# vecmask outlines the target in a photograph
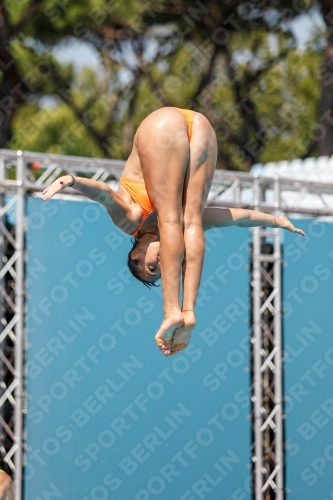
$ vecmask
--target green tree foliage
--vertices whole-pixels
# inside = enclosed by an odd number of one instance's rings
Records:
[[[88,110],[87,106],[95,106],[103,95],[111,101],[120,87],[118,73],[122,69],[115,59],[112,66],[106,61],[102,77],[85,102],[77,98],[77,78],[72,65],[59,64],[54,54],[54,47],[64,46],[68,43],[84,41],[95,47],[100,53],[103,61],[103,52],[106,47],[103,31],[107,30],[108,37],[113,36],[113,43],[119,37],[121,47],[126,41],[125,24],[118,20],[113,2],[105,3],[101,0],[72,0],[68,2],[61,0],[23,0],[19,2],[7,0],[0,3],[0,97],[1,108],[0,117],[0,147],[4,147],[11,139],[13,118],[20,107],[26,103],[35,102],[46,96],[51,96],[63,101],[83,124],[93,139],[99,144],[105,155],[109,151],[102,146],[106,136],[92,126],[88,120],[84,121],[84,115]],[[112,120],[114,109],[109,105],[108,125]],[[77,102],[83,105],[77,108]],[[84,83],[89,80],[85,76]],[[122,92],[127,89],[123,85]]]
[[[54,108],[41,108],[37,105],[33,104],[26,104],[20,108],[14,119],[14,129],[13,138],[9,145],[13,149],[18,149],[58,154],[65,154],[83,156],[102,157],[101,151],[84,127],[75,117],[72,111],[65,104],[60,104]]]
[[[318,77],[322,61],[322,51],[316,50],[313,43],[309,43],[305,51],[301,53],[295,49],[290,52],[284,61],[280,63],[263,77],[258,87],[256,101],[261,120],[267,130],[266,145],[259,158],[262,163],[271,161],[288,160],[301,157],[307,157],[315,150],[318,134],[317,125],[318,105],[320,97],[320,83]]]
[[[144,2],[136,0],[126,2],[94,0],[64,2],[57,0],[32,0],[13,4],[8,0],[0,8],[0,14],[8,28],[6,36],[0,27],[0,40],[6,40],[6,57],[0,56],[0,67],[11,64],[10,69],[2,72],[0,83],[0,99],[8,98],[10,77],[20,83],[21,95],[3,114],[10,118],[0,124],[0,146],[57,153],[90,156],[105,156],[124,159],[130,150],[135,129],[146,115],[160,106],[190,107],[204,113],[211,121],[217,133],[219,148],[218,166],[245,171],[254,163],[300,157],[316,151],[317,127],[317,111],[320,94],[319,74],[326,33],[318,33],[303,53],[296,48],[289,21],[293,17],[309,10],[314,1],[297,2],[292,9],[290,2],[260,1],[254,3],[231,0],[226,2],[190,0]],[[99,67],[76,70],[72,64],[60,64],[53,49],[83,42],[90,43],[98,55]]]

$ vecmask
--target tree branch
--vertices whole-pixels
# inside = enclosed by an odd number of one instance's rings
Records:
[[[1,50],[5,49],[4,48],[8,43],[8,41],[10,37],[10,27],[8,23],[7,11],[3,2],[0,2],[0,21],[1,19],[0,26],[0,42]]]
[[[208,65],[205,72],[202,75],[199,83],[195,92],[192,97],[190,103],[191,101],[192,106],[197,103],[197,100],[200,95],[207,86],[211,83],[214,66],[216,59],[217,56],[220,51],[220,47],[217,45],[215,45]]]
[[[103,140],[106,141],[112,125],[115,119],[115,115],[117,111],[118,107],[118,105],[122,96],[122,93],[117,96],[117,97],[113,107],[110,112],[107,120],[102,132],[101,133],[104,138]]]
[[[79,121],[87,130],[92,137],[96,140],[99,145],[101,149],[106,155],[108,158],[109,152],[107,147],[105,144],[107,138],[101,133],[97,131],[85,117],[84,114],[83,109],[79,109],[75,104],[72,99],[67,89],[63,89],[57,93],[57,94],[66,105],[71,109],[75,116]],[[60,75],[56,75],[59,77],[60,79]]]
[[[249,85],[258,80],[263,74],[269,70],[271,70],[274,65],[279,62],[288,55],[288,53],[295,47],[289,47],[276,56],[271,59],[267,62],[266,63],[264,67],[258,70],[254,73],[249,73],[244,75],[248,85]]]
[[[103,94],[103,93],[107,91],[111,78],[109,72],[108,77],[103,78],[103,82],[102,80],[96,87],[95,91],[90,95],[86,101],[85,100],[84,107],[85,109],[89,109]]]
[[[233,170],[232,165],[232,163],[229,155],[219,147],[218,146],[217,158],[217,162],[218,164],[222,164],[224,170]]]
[[[238,80],[228,48],[225,45],[222,49],[226,58],[229,78],[234,92],[236,104],[238,105],[240,115],[242,122],[241,131],[242,129],[242,140],[235,141],[235,137],[229,137],[241,150],[250,163],[256,162],[258,157],[265,146],[266,136],[266,132],[261,125],[255,109],[255,105],[249,93],[250,86],[256,81],[275,64],[285,57],[292,48],[286,49],[272,59],[262,68],[253,73],[245,73],[242,80]],[[251,131],[253,131],[255,137],[252,137]]]
[[[22,29],[22,28],[28,20],[32,17],[35,12],[46,0],[33,0],[31,4],[27,7],[23,14],[21,18],[11,29],[13,35],[17,35]]]
[[[154,94],[161,102],[165,106],[173,106],[176,104],[169,100],[158,83],[154,78],[148,68],[147,64],[143,60],[142,53],[138,54],[137,55],[138,62],[139,68],[141,74],[145,75],[151,87]],[[157,53],[153,61],[149,62],[149,67],[154,67],[159,56],[159,53]]]
[[[324,20],[327,25],[330,25],[330,23],[325,14],[327,14],[331,12],[333,8],[333,1],[331,0],[319,0],[319,2],[321,5],[324,16]]]
[[[149,83],[152,89],[154,96],[161,101],[162,105],[167,107],[171,106],[175,106],[175,103],[169,100],[158,83],[155,80],[149,71],[145,71],[140,68],[141,72],[146,76]]]
[[[315,140],[311,141],[304,153],[302,154],[301,159],[303,160],[309,157],[309,156],[315,149],[317,145],[317,139],[313,139]]]
[[[124,126],[123,133],[123,154],[128,157],[131,151],[133,142],[134,132],[134,124],[135,108],[137,96],[138,88],[137,79],[140,77],[137,73],[133,86],[133,92],[131,97],[128,103],[128,110],[126,122]]]
[[[231,141],[235,144],[241,149],[243,148],[243,144],[242,139],[237,137],[229,128],[224,122],[222,122],[220,118],[215,112],[212,108],[207,109],[207,105],[205,111],[213,125],[215,129],[223,129],[223,132],[227,139]]]

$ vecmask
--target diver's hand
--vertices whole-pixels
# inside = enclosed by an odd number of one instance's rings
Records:
[[[278,216],[274,218],[276,219],[276,224],[274,227],[278,228],[285,229],[291,232],[300,234],[305,237],[305,234],[303,230],[294,227],[294,226],[289,219],[285,216]]]
[[[66,175],[61,177],[56,180],[48,187],[43,191],[42,196],[43,201],[45,201],[52,198],[55,194],[59,192],[65,188],[69,185],[72,184],[73,180],[71,175]]]

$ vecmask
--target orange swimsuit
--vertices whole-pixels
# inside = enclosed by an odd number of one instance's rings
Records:
[[[120,183],[126,190],[135,202],[139,204],[142,210],[142,219],[141,223],[139,227],[133,234],[134,238],[137,235],[143,224],[148,215],[154,211],[155,209],[149,197],[148,193],[146,189],[145,184],[123,177],[120,178]],[[185,119],[187,123],[188,133],[188,139],[190,143],[192,133],[193,119],[195,111],[190,110],[177,108],[173,108],[181,112]]]

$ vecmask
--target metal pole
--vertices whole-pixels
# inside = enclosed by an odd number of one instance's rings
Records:
[[[283,379],[282,360],[282,340],[281,317],[281,265],[280,242],[280,230],[274,230],[275,234],[274,243],[274,251],[276,259],[274,265],[274,275],[275,285],[278,292],[275,297],[274,304],[275,315],[274,318],[274,333],[275,345],[278,349],[275,355],[275,396],[277,409],[276,418],[276,464],[279,468],[277,475],[277,491],[276,500],[284,500],[284,456],[283,433],[283,396],[282,392],[283,388],[282,379]]]
[[[262,416],[261,412],[262,404],[261,375],[260,369],[261,365],[261,356],[260,352],[261,348],[260,299],[261,284],[260,273],[260,230],[258,227],[253,229],[253,334],[254,370],[253,374],[254,394],[254,443],[255,441],[254,452],[255,481],[254,490],[256,500],[261,500],[263,456],[262,455],[262,439],[261,432]]]
[[[0,228],[0,270],[4,264],[4,259],[5,239],[5,235]],[[0,183],[3,183],[5,179],[5,160],[0,158]],[[0,297],[0,315],[1,319],[3,318],[5,309],[5,302],[3,294],[1,292]],[[0,360],[0,384],[4,379],[5,373],[5,369],[4,364],[1,357]],[[0,190],[0,211],[5,205],[5,195]],[[3,276],[0,280],[0,286],[4,291],[5,287],[5,280]],[[4,440],[3,428],[0,423],[0,438]],[[5,221],[5,215],[0,216],[0,223],[4,225]],[[0,398],[4,392],[4,388],[0,386]],[[0,416],[3,417],[2,414],[3,410],[0,406]],[[0,350],[2,349],[2,345],[0,343]]]
[[[274,282],[277,293],[274,299],[274,335],[275,345],[278,349],[275,355],[275,403],[277,407],[276,420],[276,431],[275,435],[276,441],[275,449],[276,453],[276,466],[280,468],[277,473],[276,480],[277,489],[276,496],[276,500],[283,500],[285,496],[284,493],[284,443],[283,420],[283,378],[282,355],[282,346],[281,303],[282,292],[281,285],[281,252],[280,229],[274,229],[274,255],[275,259],[274,264]],[[278,177],[274,184],[274,203],[278,209],[280,205],[280,187]]]
[[[25,168],[25,159],[22,151],[17,151],[17,181],[21,182],[21,186],[18,189],[18,197],[16,205],[16,232],[15,236],[16,242],[16,249],[18,256],[16,263],[16,272],[17,276],[16,280],[15,301],[16,312],[18,315],[18,320],[16,324],[15,331],[16,342],[15,343],[15,374],[18,382],[15,391],[15,435],[17,442],[17,448],[15,454],[15,483],[14,488],[15,496],[15,500],[22,500],[22,466],[23,462],[22,458],[23,448],[23,429],[22,398],[24,393],[23,380],[23,354],[24,322],[24,214],[24,207],[25,201],[24,190]]]
[[[260,263],[261,244],[260,235],[260,227],[253,228],[253,284],[253,345],[254,367],[253,371],[254,417],[254,455],[253,459],[254,463],[254,491],[256,500],[261,500],[263,455],[262,454],[261,429],[262,417],[261,411],[262,405],[261,374],[260,370],[261,364],[261,331],[260,298],[261,286]],[[253,186],[253,201],[254,207],[256,210],[260,203],[260,188],[259,179],[255,178]]]

